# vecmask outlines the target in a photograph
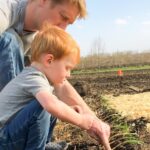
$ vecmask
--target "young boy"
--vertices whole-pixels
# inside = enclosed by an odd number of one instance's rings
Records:
[[[107,150],[111,149],[108,141],[110,133],[110,129],[108,125],[100,120],[94,116],[81,112],[79,106],[70,106],[66,103],[59,99],[54,95],[56,86],[63,83],[70,76],[70,72],[75,66],[79,61],[80,51],[78,46],[71,36],[61,29],[57,27],[52,26],[45,24],[40,32],[36,36],[31,46],[31,66],[25,68],[17,77],[7,84],[5,88],[1,91],[0,96],[0,150],[45,150],[45,144],[49,142],[52,135],[52,132],[56,122],[56,118],[73,124],[87,131],[90,135],[94,137],[105,146]],[[52,147],[48,144],[46,148],[52,150]],[[64,149],[61,146],[60,149]]]

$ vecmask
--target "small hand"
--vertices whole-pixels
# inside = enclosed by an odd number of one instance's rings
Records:
[[[77,113],[82,114],[83,114],[83,111],[81,107],[77,105],[71,106],[72,110],[73,108]]]

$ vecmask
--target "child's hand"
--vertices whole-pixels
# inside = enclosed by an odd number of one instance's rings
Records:
[[[103,144],[103,146],[104,146],[106,150],[111,150],[110,143],[109,145],[110,130],[110,126],[104,122],[100,120],[98,118],[94,119],[91,127],[88,131],[87,131],[89,135],[95,139],[101,144]]]
[[[72,110],[73,108],[77,113],[82,114],[83,114],[83,111],[81,107],[77,105],[71,106]]]

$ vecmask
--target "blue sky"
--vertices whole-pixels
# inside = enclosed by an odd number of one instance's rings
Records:
[[[84,20],[79,20],[75,22],[75,24],[70,26],[67,30],[74,38],[78,43],[81,49],[81,55],[83,56],[88,55],[95,42],[99,41],[99,47],[106,53],[112,53],[118,51],[135,51],[139,52],[147,50],[150,50],[150,0],[86,0],[87,4],[88,13],[88,17]]]

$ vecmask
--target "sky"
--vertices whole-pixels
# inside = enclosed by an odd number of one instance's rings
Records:
[[[130,51],[139,52],[146,51],[150,50],[150,0],[86,0],[87,5],[88,15],[85,20],[77,20],[73,25],[69,26],[67,30],[73,37],[79,45],[81,49],[81,56],[85,56],[90,54],[92,49],[94,48],[94,45],[97,45],[103,53],[109,53]]]

